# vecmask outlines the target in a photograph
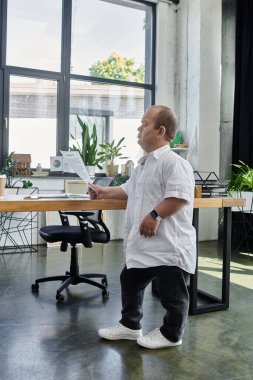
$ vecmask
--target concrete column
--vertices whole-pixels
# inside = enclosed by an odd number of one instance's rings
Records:
[[[234,99],[235,71],[235,12],[236,14],[235,0],[223,0],[222,3],[222,72],[221,99],[221,111],[220,134],[221,134],[220,141],[220,178],[227,179],[231,173],[232,151],[233,127]]]
[[[220,0],[205,1],[201,0],[181,0],[178,8],[177,17],[177,75],[175,83],[175,95],[178,106],[179,122],[179,128],[182,132],[184,139],[189,145],[190,149],[188,158],[195,170],[210,172],[215,171],[219,176],[220,124],[221,49],[221,4]],[[218,210],[202,210],[200,216],[200,240],[207,240],[216,239],[218,235]]]
[[[181,0],[178,10],[177,21],[177,70],[176,89],[175,93],[177,100],[179,112],[179,125],[185,140],[189,143],[190,147],[189,159],[195,170],[212,171],[219,173],[219,146],[220,106],[221,34],[221,4],[220,0],[205,1],[197,0]]]
[[[176,31],[176,18],[177,14],[175,5],[163,2],[159,2],[157,5],[157,26],[156,65],[156,104],[161,104],[169,106],[175,111],[175,86],[176,64],[176,42],[177,38]]]
[[[221,28],[222,2],[218,0],[181,0],[178,6],[161,1],[157,5],[157,62],[156,103],[166,104],[172,107],[178,116],[179,128],[183,135],[185,142],[188,142],[190,150],[188,156],[194,170],[207,171],[215,171],[219,176],[220,136],[221,63]],[[217,226],[219,213],[215,210],[207,210],[208,215],[201,217],[200,236],[201,240],[217,239],[218,230]]]
[[[220,138],[220,104],[221,82],[221,0],[213,0],[211,1],[201,1],[201,17],[200,40],[200,105],[198,159],[198,166],[200,170],[215,171],[219,176]]]

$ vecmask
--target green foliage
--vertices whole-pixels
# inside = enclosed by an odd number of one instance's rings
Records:
[[[6,188],[10,188],[16,186],[14,185],[20,181],[22,177],[13,183],[14,175],[13,173],[18,171],[17,170],[15,167],[17,162],[17,161],[12,159],[14,152],[12,152],[8,155],[7,155],[3,163],[2,169],[0,170],[0,174],[5,174],[6,176]],[[22,187],[27,189],[28,188],[32,186],[34,184],[30,181],[24,181],[26,180],[20,182],[24,183]]]
[[[239,161],[239,164],[234,164],[232,165],[235,169],[232,174],[231,178],[228,184],[228,193],[230,193],[234,191],[253,191],[253,168],[250,168],[248,165],[241,161]]]
[[[116,157],[118,157],[122,156],[121,149],[126,146],[121,146],[125,138],[126,137],[124,137],[120,139],[118,143],[114,142],[116,141],[114,140],[110,143],[106,141],[102,144],[100,144],[100,146],[102,149],[102,151],[98,153],[99,159],[100,157],[101,162],[109,161],[110,164],[114,164],[114,161]]]
[[[16,163],[17,162],[12,159],[12,154],[13,156],[14,152],[11,152],[10,154],[5,157],[2,168],[0,171],[0,174],[5,174],[6,176],[6,187],[12,187],[12,182],[14,177],[13,175],[13,171]]]
[[[112,187],[113,186],[119,186],[124,183],[129,179],[129,176],[125,175],[123,176],[119,174],[120,175],[115,176],[113,179]]]
[[[114,51],[107,59],[98,61],[92,65],[89,69],[89,75],[92,76],[102,78],[118,80],[123,80],[141,83],[145,82],[144,81],[144,67],[142,64],[136,68],[134,59],[129,57],[125,57],[121,56]]]
[[[102,166],[98,163],[102,161],[98,158],[97,153],[97,137],[96,126],[97,125],[93,124],[92,133],[90,136],[89,129],[89,125],[82,121],[78,114],[77,119],[82,131],[81,136],[82,144],[80,145],[76,138],[71,134],[70,135],[74,142],[72,146],[69,147],[70,151],[78,151],[85,165],[98,166],[101,170]]]
[[[33,183],[29,180],[22,180],[21,182],[23,183],[23,187],[24,189],[28,189],[28,188],[32,187]]]

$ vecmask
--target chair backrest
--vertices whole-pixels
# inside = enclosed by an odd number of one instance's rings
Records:
[[[110,186],[113,182],[113,177],[96,177],[94,181],[92,182],[95,184],[105,187]]]
[[[94,214],[90,216],[87,217],[88,222],[97,230],[99,230],[101,225],[103,230],[106,234],[107,236],[107,240],[104,242],[106,243],[110,241],[110,232],[107,227],[102,218],[102,210],[91,210]]]
[[[79,214],[79,216],[86,214],[85,218],[89,224],[91,234],[91,238],[95,237],[99,240],[99,235],[102,237],[101,242],[106,243],[110,241],[110,232],[107,227],[103,220],[102,215],[102,210],[89,210],[83,211],[59,211],[60,216],[62,225],[69,226],[68,216],[75,215]],[[111,185],[113,181],[113,177],[96,177],[93,183],[106,187]],[[62,251],[66,251],[67,247],[67,243],[62,243],[61,248]],[[92,246],[89,244],[82,243],[86,246]],[[90,213],[93,215],[86,215]]]
[[[61,247],[61,251],[67,251],[67,243],[77,243],[77,242],[81,243],[86,247],[92,247],[92,242],[103,243],[108,243],[110,240],[110,232],[105,224],[102,219],[102,211],[100,210],[91,211],[87,210],[83,211],[59,211],[60,216],[62,224],[67,230],[63,230],[57,226],[52,226],[52,232],[58,234],[57,237],[61,236],[59,240],[53,240],[56,241],[62,241]],[[76,226],[70,226],[69,223],[68,217],[74,215],[78,218],[80,225],[80,229]],[[46,232],[48,236],[49,234],[48,228]],[[42,236],[48,242],[47,237]],[[42,228],[40,231],[44,230]]]
[[[96,229],[98,229],[100,225],[106,233],[108,237],[107,243],[110,239],[110,233],[106,225],[103,220],[102,215],[102,210],[89,210],[94,213],[93,215],[88,217],[87,219],[90,224]],[[113,178],[111,177],[96,177],[94,181],[92,182],[95,184],[106,187],[111,185],[113,181]]]

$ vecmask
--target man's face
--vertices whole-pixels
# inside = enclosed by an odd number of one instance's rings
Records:
[[[161,134],[161,129],[155,129],[155,124],[156,118],[159,113],[160,110],[156,108],[149,108],[144,115],[141,121],[141,125],[138,129],[139,132],[137,138],[138,136],[138,143],[141,147],[142,149],[148,153],[153,151],[164,145],[164,140],[161,146],[161,137],[163,141],[163,137]],[[163,128],[165,127],[161,127],[159,128]]]

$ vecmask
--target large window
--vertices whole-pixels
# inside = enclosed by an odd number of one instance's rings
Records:
[[[99,142],[126,137],[124,155],[136,161],[139,150],[137,143],[137,129],[144,110],[154,102],[154,53],[155,5],[146,1],[116,0],[23,0],[0,0],[1,10],[1,60],[0,83],[3,100],[0,105],[1,121],[1,160],[11,151],[31,154],[33,168],[40,162],[45,169],[49,167],[50,157],[59,154],[59,149],[67,150],[71,144],[70,132],[77,139],[81,138],[77,118],[78,114],[91,125],[96,124]]]
[[[10,81],[9,116],[9,147],[10,151],[21,152],[29,152],[32,157],[36,157],[36,161],[40,162],[43,167],[48,167],[48,157],[55,151],[56,143],[56,135],[57,85],[56,81],[52,81],[41,79],[11,76]]]
[[[7,65],[47,70],[56,71],[60,71],[61,67],[61,38],[62,0],[45,0],[41,1],[35,0],[8,0],[7,19],[7,31],[6,62]]]
[[[140,70],[139,78],[137,75],[131,77],[131,73],[129,73],[129,79],[134,81],[140,78],[144,83],[144,75],[145,71],[149,74],[145,81],[150,83],[150,71],[145,65],[146,35],[146,28],[151,16],[151,10],[147,7],[139,5],[138,7],[116,6],[112,2],[97,0],[76,0],[72,15],[72,43],[71,66],[71,72],[75,74],[90,75],[94,63],[108,59],[113,54],[116,56],[134,58],[135,66],[135,70]],[[117,79],[117,68],[112,72],[111,79]],[[151,65],[150,57],[147,61],[147,66]],[[124,3],[129,6],[129,1]],[[84,53],[88,51],[88,56]],[[104,66],[104,76],[106,73]],[[102,68],[100,74],[103,74]],[[92,72],[96,75],[95,70]],[[121,77],[120,79],[127,79]]]

